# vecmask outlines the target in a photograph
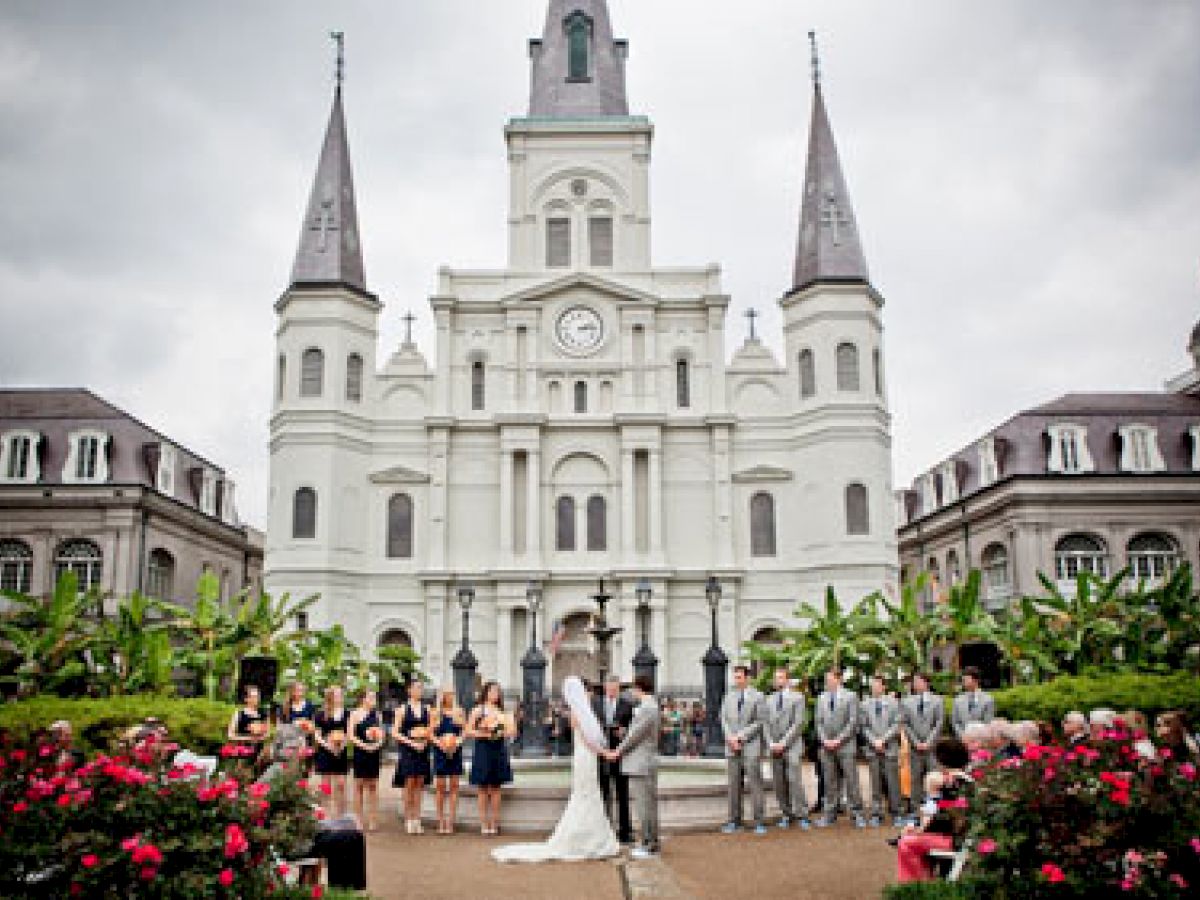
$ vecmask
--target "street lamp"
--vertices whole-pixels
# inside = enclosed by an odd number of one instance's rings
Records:
[[[462,611],[462,643],[451,663],[454,674],[455,690],[460,707],[466,711],[470,710],[474,704],[475,677],[478,661],[469,645],[469,616],[475,593],[474,588],[467,584],[460,584],[457,590],[457,599]]]
[[[650,608],[652,589],[648,580],[642,577],[637,584],[635,589],[640,637],[640,645],[632,661],[635,676],[645,676],[656,688],[656,673],[658,660],[650,645],[649,633],[651,612]]]
[[[728,658],[719,646],[717,618],[722,592],[721,586],[715,576],[710,576],[704,589],[711,616],[711,644],[702,660],[705,676],[705,696],[707,725],[704,755],[708,757],[719,757],[724,755],[724,744],[720,718],[720,709],[726,689]]]
[[[587,630],[597,642],[597,657],[598,681],[603,684],[608,674],[609,656],[608,646],[613,636],[621,632],[622,628],[608,625],[606,614],[606,605],[613,597],[605,591],[604,579],[600,578],[598,590],[593,597],[598,607],[598,612],[594,618],[592,626]]]
[[[523,695],[525,707],[524,731],[521,737],[521,756],[549,756],[543,731],[541,710],[545,689],[545,671],[548,663],[537,641],[537,615],[542,603],[542,588],[535,580],[527,584],[526,599],[530,622],[530,645],[520,662],[523,672]]]

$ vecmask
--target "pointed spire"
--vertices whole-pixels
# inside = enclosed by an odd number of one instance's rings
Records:
[[[341,31],[330,34],[337,45],[336,81],[333,104],[303,224],[291,279],[292,284],[342,284],[366,291],[355,198],[342,101],[343,57]]]
[[[529,116],[537,118],[576,118],[623,117],[628,115],[625,79],[626,42],[614,39],[606,0],[550,0],[543,39],[531,41],[532,77]]]
[[[797,290],[815,282],[828,281],[869,281],[868,273],[857,223],[851,204],[824,101],[815,33],[809,32],[812,48],[813,104],[806,172],[803,187],[800,227],[792,289]]]

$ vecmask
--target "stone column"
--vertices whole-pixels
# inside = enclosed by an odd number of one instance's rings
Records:
[[[621,463],[622,467],[620,488],[621,504],[621,541],[622,557],[626,565],[631,564],[635,555],[636,515],[635,481],[634,474],[634,451],[632,447],[622,446],[621,451]]]
[[[731,453],[729,427],[717,426],[712,429],[712,447],[713,469],[712,479],[713,501],[713,556],[719,569],[732,566],[735,557],[733,543],[732,512]]]
[[[709,411],[715,413],[724,413],[727,407],[724,332],[724,319],[726,308],[723,302],[718,305],[713,299],[708,307],[709,404]]]
[[[499,477],[499,512],[500,518],[499,527],[500,543],[499,547],[500,565],[511,565],[514,550],[513,529],[513,452],[506,448],[502,448],[499,457],[500,468]]]
[[[539,565],[541,550],[541,459],[540,448],[527,448],[526,482],[527,486],[526,509],[526,551],[531,566]]]
[[[429,447],[430,473],[429,507],[429,566],[433,571],[446,568],[447,538],[447,505],[448,487],[447,482],[449,437],[448,430],[440,428],[430,430]]]
[[[453,409],[452,390],[452,371],[450,355],[451,331],[451,317],[449,303],[437,303],[435,307],[435,321],[437,332],[437,350],[436,369],[437,391],[437,411],[443,415],[450,415]]]
[[[512,607],[505,598],[497,597],[496,606],[496,671],[495,676],[501,683],[502,689],[509,690],[519,685],[520,680],[515,674],[512,656],[512,628],[513,622]],[[484,673],[485,681],[488,674]]]
[[[663,558],[663,524],[662,455],[661,447],[653,447],[648,450],[648,506],[649,546],[650,556],[657,562]]]

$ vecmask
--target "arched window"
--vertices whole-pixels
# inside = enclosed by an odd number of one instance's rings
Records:
[[[100,548],[94,542],[84,539],[73,539],[62,543],[55,554],[54,567],[56,584],[66,572],[71,571],[76,574],[78,581],[78,589],[81,593],[100,586],[102,571],[102,556]]]
[[[26,594],[31,591],[32,552],[29,546],[23,541],[15,539],[0,540],[0,589]]]
[[[586,413],[588,409],[588,394],[587,383],[583,381],[576,381],[573,388],[574,394],[574,409],[575,413],[580,414]]]
[[[604,497],[595,494],[588,499],[586,508],[587,546],[587,551],[605,551],[607,547],[607,518],[606,501]]]
[[[761,646],[782,650],[784,646],[784,642],[778,628],[770,625],[756,630],[751,638],[752,642]],[[752,677],[756,678],[762,673],[763,665],[762,660],[751,660],[750,667]]]
[[[316,535],[317,505],[317,495],[315,490],[309,487],[302,487],[295,491],[293,503],[293,523],[292,534],[294,539],[314,539]]]
[[[838,344],[836,351],[837,383],[838,391],[860,391],[858,348],[852,343],[847,343]]]
[[[1144,533],[1133,537],[1127,547],[1128,563],[1132,578],[1136,580],[1161,581],[1173,573],[1179,562],[1179,550],[1174,541],[1166,535],[1159,533]]]
[[[277,399],[281,401],[284,399],[286,387],[286,356],[280,353],[277,363],[277,388],[276,386]]]
[[[768,557],[776,555],[776,530],[774,501],[772,495],[766,492],[758,492],[751,497],[750,505],[751,555],[757,557]]]
[[[690,408],[690,366],[687,358],[679,358],[676,363],[676,374],[677,406],[682,409]]]
[[[958,584],[962,579],[961,564],[956,550],[952,549],[948,551],[946,561],[946,575],[948,587]]]
[[[174,600],[173,584],[175,569],[175,560],[170,552],[162,548],[156,548],[148,555],[146,578],[146,596],[161,600]]]
[[[614,243],[613,220],[610,216],[593,216],[588,218],[588,230],[590,261],[590,265],[594,267],[613,267],[614,251]]]
[[[1009,570],[1009,555],[1006,547],[999,543],[994,543],[987,546],[984,550],[981,559],[985,598],[990,601],[997,601],[1007,599],[1011,594],[1011,582]]]
[[[411,637],[408,632],[403,629],[397,628],[392,628],[384,632],[380,637],[378,643],[379,647],[395,646],[413,648],[413,642]]]
[[[485,409],[485,388],[486,384],[485,379],[486,375],[484,361],[475,359],[471,366],[471,410],[476,411],[481,411]]]
[[[592,29],[591,20],[581,11],[576,11],[566,19],[565,24],[568,41],[568,80],[575,81],[588,80],[590,72],[589,58]]]
[[[1108,575],[1108,560],[1104,544],[1097,538],[1088,534],[1070,534],[1059,540],[1055,547],[1055,563],[1057,580],[1064,583],[1073,582],[1080,572],[1089,572],[1102,577]]]
[[[407,559],[413,557],[413,503],[409,494],[399,493],[389,498],[387,514],[387,557],[395,559]]]
[[[362,356],[356,353],[352,353],[347,357],[346,372],[346,400],[350,402],[361,402],[362,398],[364,362]]]
[[[882,358],[880,349],[876,348],[872,350],[873,377],[876,396],[883,397],[883,392]]]
[[[801,397],[806,398],[814,396],[816,391],[815,358],[812,350],[807,348],[800,351],[798,359]]]
[[[850,483],[845,489],[845,510],[847,534],[852,535],[864,535],[869,534],[869,512],[867,487],[860,483]]]
[[[575,506],[574,498],[569,496],[560,496],[556,502],[556,549],[560,551],[572,551],[576,549]]]
[[[565,268],[571,265],[571,222],[569,218],[561,216],[555,216],[546,219],[546,267],[551,268]]]
[[[301,397],[321,397],[323,390],[324,355],[319,348],[308,348],[303,352],[301,369],[300,392]]]

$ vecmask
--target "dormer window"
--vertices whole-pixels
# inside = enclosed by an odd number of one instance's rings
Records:
[[[217,491],[217,476],[215,472],[205,469],[201,474],[201,483],[199,503],[201,512],[207,515],[215,516],[217,511],[216,507]]]
[[[980,487],[986,487],[995,483],[999,478],[999,468],[997,456],[995,439],[990,437],[980,442],[977,448],[980,474]]]
[[[1192,425],[1189,429],[1192,453],[1191,467],[1193,471],[1200,471],[1200,425]]]
[[[921,500],[921,507],[924,514],[930,513],[936,510],[938,506],[938,500],[934,476],[931,472],[921,476],[919,485]]]
[[[1122,471],[1132,473],[1145,473],[1165,471],[1165,462],[1159,450],[1157,438],[1157,430],[1151,426],[1136,424],[1119,427],[1119,433],[1121,441],[1121,458],[1120,462]]]
[[[237,522],[235,503],[235,483],[229,479],[225,479],[221,481],[221,492],[220,515],[221,520],[227,524],[236,526]]]
[[[14,431],[6,433],[0,446],[0,480],[10,483],[36,483],[40,478],[40,465],[37,456],[37,451],[40,435],[32,431]]]
[[[165,442],[159,444],[159,454],[156,472],[156,489],[161,493],[167,496],[174,496],[175,488],[176,458],[175,447]]]
[[[568,42],[568,81],[590,81],[590,53],[592,37],[592,20],[581,11],[577,10],[567,17],[565,25]]]
[[[940,470],[942,485],[942,499],[944,506],[957,502],[960,496],[956,461],[952,459],[943,463]]]
[[[1089,451],[1087,441],[1087,430],[1085,426],[1073,424],[1057,424],[1049,427],[1047,433],[1050,440],[1047,468],[1049,472],[1060,474],[1076,474],[1095,472],[1095,466]]]
[[[102,483],[108,481],[109,473],[107,450],[109,438],[105,432],[90,430],[70,432],[68,454],[63,469],[62,480],[66,483]]]

